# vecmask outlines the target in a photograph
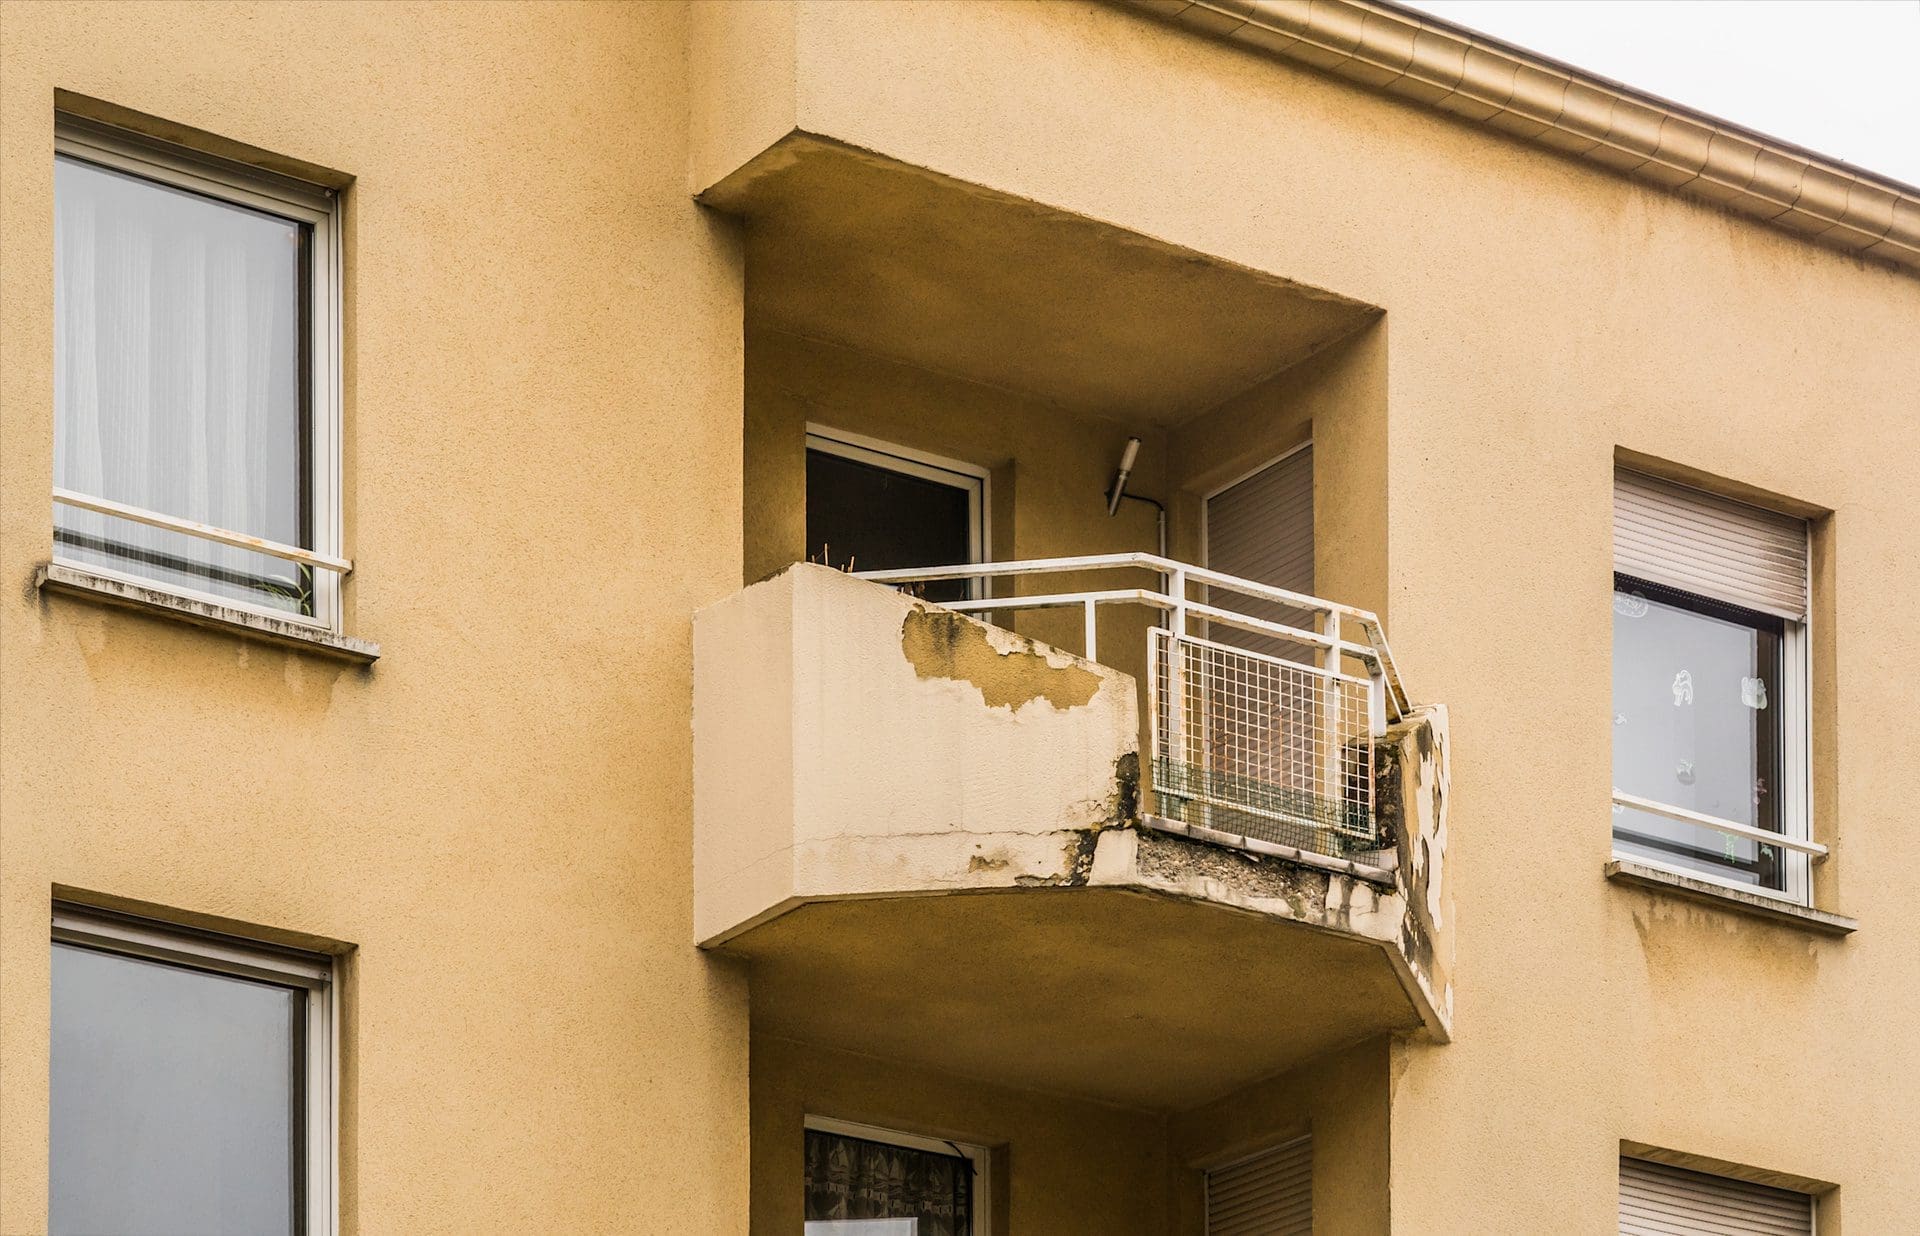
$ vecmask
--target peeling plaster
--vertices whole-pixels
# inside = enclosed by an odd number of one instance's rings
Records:
[[[1101,677],[1076,663],[1057,664],[1036,643],[950,611],[920,606],[907,614],[901,626],[902,651],[920,679],[945,679],[969,683],[978,689],[987,708],[1006,707],[1015,711],[1040,698],[1060,711],[1087,706],[1101,687]]]

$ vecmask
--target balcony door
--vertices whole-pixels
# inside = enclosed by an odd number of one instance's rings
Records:
[[[852,435],[810,427],[806,440],[806,560],[852,571],[911,568],[982,561],[986,537],[985,470]],[[972,592],[965,580],[926,583],[920,593],[934,602],[966,599]]]

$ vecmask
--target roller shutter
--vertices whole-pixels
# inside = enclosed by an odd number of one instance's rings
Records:
[[[1207,1173],[1207,1236],[1312,1236],[1311,1161],[1311,1137],[1302,1137],[1247,1160]]]
[[[1619,1231],[1622,1236],[1810,1236],[1813,1232],[1812,1199],[1808,1195],[1647,1161],[1622,1158],[1620,1176]]]
[[[1310,444],[1209,498],[1206,503],[1206,558],[1210,569],[1302,594],[1314,596],[1313,453]],[[1214,589],[1205,598],[1213,604],[1281,624],[1313,629],[1316,623],[1311,612]],[[1218,625],[1207,633],[1216,640],[1264,652],[1304,659],[1306,648]]]
[[[1808,606],[1808,531],[1806,522],[1646,475],[1618,469],[1615,474],[1614,559],[1617,572],[1796,621],[1804,621]]]

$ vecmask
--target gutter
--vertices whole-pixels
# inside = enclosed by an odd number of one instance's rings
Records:
[[[1196,31],[1274,57],[1287,59],[1487,126],[1683,194],[1707,200],[1849,253],[1920,272],[1920,189],[1724,121],[1567,65],[1380,0],[1115,0]]]

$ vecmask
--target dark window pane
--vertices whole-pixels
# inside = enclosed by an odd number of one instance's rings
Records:
[[[1619,576],[1614,597],[1613,785],[1628,794],[1771,831],[1778,831],[1781,629],[1780,621]],[[1784,889],[1783,850],[1708,829],[1616,806],[1613,830],[1618,851],[1770,888]]]
[[[805,1132],[804,1163],[805,1217],[807,1236],[969,1236],[973,1203],[972,1162],[966,1158],[810,1129]]]
[[[853,571],[938,566],[972,561],[970,490],[823,451],[808,449],[806,472],[807,559]],[[922,594],[934,601],[964,600],[969,590],[964,580],[925,584]]]
[[[299,1176],[304,1164],[301,1088],[306,992],[63,944],[53,945],[49,1227],[54,1236],[109,1233],[119,1236],[254,1236],[301,1231]]]
[[[56,163],[55,278],[55,476],[58,487],[279,542],[312,547],[306,368],[309,226],[62,156]],[[63,557],[300,614],[311,612],[311,584],[304,569],[271,557],[74,508],[56,507],[56,535]]]

